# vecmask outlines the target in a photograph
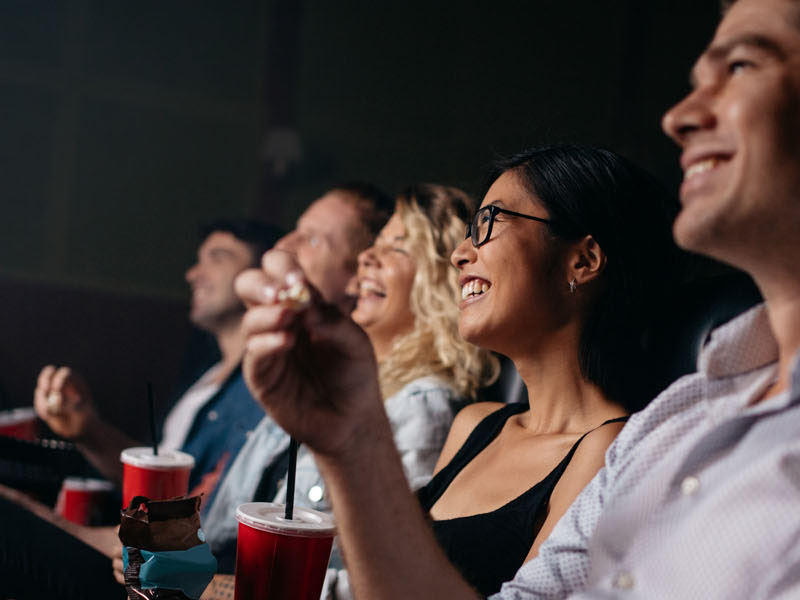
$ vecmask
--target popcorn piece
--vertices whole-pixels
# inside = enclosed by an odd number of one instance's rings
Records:
[[[46,401],[47,407],[47,411],[53,414],[58,413],[61,407],[61,398],[58,392],[54,391],[47,395]]]
[[[293,284],[288,288],[278,292],[277,297],[278,301],[285,304],[294,310],[298,311],[308,307],[311,301],[311,297],[310,290],[303,283],[298,281]]]

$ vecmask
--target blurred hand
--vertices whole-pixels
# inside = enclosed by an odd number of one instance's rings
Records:
[[[40,371],[34,395],[34,405],[37,415],[58,435],[70,440],[81,440],[98,419],[92,398],[87,386],[82,378],[67,367],[57,368],[49,364]]]
[[[124,572],[124,567],[122,555],[123,546],[117,537],[117,543],[113,549],[111,559],[112,557],[112,567],[115,580],[122,585],[125,585]],[[119,527],[115,527],[117,535],[118,535]]]
[[[319,453],[333,456],[341,452],[352,442],[358,443],[359,433],[377,415],[383,415],[374,354],[368,337],[350,318],[324,302],[318,292],[309,284],[296,261],[286,252],[274,249],[262,257],[262,270],[252,269],[244,272],[236,280],[236,291],[249,308],[242,323],[248,339],[243,364],[244,376],[252,393],[287,432]],[[311,298],[300,304],[282,298],[286,290],[305,287]]]

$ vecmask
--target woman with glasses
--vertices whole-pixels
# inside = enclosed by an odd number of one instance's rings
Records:
[[[468,228],[467,238],[451,255],[462,288],[459,329],[466,340],[510,357],[527,385],[529,404],[478,403],[463,410],[456,419],[432,481],[418,493],[423,509],[429,512],[435,534],[446,553],[468,581],[483,594],[495,593],[531,557],[581,490],[603,465],[605,450],[624,425],[625,417],[654,395],[648,384],[641,338],[652,304],[668,279],[664,261],[672,245],[659,191],[641,171],[611,153],[576,146],[527,151],[497,165],[483,202]]]
[[[640,408],[656,394],[649,376],[645,331],[671,284],[676,251],[670,237],[670,201],[647,174],[612,152],[579,146],[566,145],[529,150],[497,164],[483,202],[467,229],[467,237],[451,254],[461,288],[459,331],[465,340],[510,357],[527,386],[528,403],[506,405],[485,403],[470,405],[456,417],[431,482],[417,493],[441,547],[466,580],[484,596],[498,590],[537,550],[574,498],[603,465],[605,450],[624,424],[625,415]],[[347,350],[348,360],[325,378],[342,386],[346,370],[348,394],[321,397],[301,392],[299,412],[285,405],[262,375],[278,368],[284,377],[292,377],[286,359],[296,353],[321,353],[322,346],[297,347],[290,343],[258,346],[282,327],[263,306],[252,313],[263,319],[249,328],[250,344],[262,350],[252,353],[247,371],[251,387],[284,426],[303,438],[325,462],[333,481],[344,481],[342,465],[356,462],[354,450],[362,444],[353,432],[379,427],[380,415],[370,410],[370,368],[357,351],[358,343],[342,323],[324,333]],[[370,559],[389,565],[388,556],[430,555],[425,536],[415,528],[404,500],[393,503],[397,529],[370,535],[360,525],[354,505],[369,503],[370,483],[358,483],[359,493],[351,495],[352,481],[338,484],[339,515],[345,552],[350,538],[376,545]],[[277,281],[282,267],[277,264],[249,281]],[[380,435],[363,442],[363,449],[384,456]],[[319,433],[310,424],[325,415],[328,431]],[[254,300],[247,276],[239,287],[244,297]],[[370,581],[377,586],[391,576],[388,569]]]

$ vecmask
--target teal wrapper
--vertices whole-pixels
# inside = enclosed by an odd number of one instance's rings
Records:
[[[145,550],[139,550],[144,561],[141,566],[138,575],[141,589],[162,589],[181,590],[187,597],[195,599],[199,598],[211,580],[217,568],[217,561],[206,542],[186,550],[152,552]],[[127,547],[123,547],[123,557],[124,569],[128,568],[128,554]]]

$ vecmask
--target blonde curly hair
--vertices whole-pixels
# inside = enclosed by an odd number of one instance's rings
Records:
[[[379,366],[381,387],[384,399],[390,397],[411,381],[427,375],[436,375],[448,382],[465,398],[474,399],[478,389],[494,381],[499,373],[499,361],[488,351],[464,341],[458,331],[460,289],[457,282],[458,272],[450,263],[450,254],[464,238],[466,224],[473,214],[474,204],[468,195],[457,188],[434,184],[418,184],[408,188],[397,197],[395,212],[402,220],[406,233],[407,245],[416,265],[416,271],[410,295],[410,305],[415,318],[413,330],[395,340],[388,356]]]

